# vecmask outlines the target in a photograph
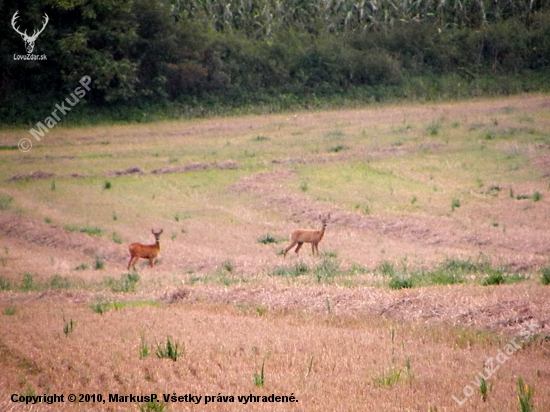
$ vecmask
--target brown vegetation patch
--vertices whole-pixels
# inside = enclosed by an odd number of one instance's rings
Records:
[[[183,290],[186,299],[196,304],[205,303],[234,305],[265,306],[271,311],[286,313],[293,310],[335,315],[347,318],[378,317],[380,316],[399,321],[418,320],[429,323],[489,330],[501,333],[517,333],[523,324],[532,320],[541,326],[541,333],[550,333],[550,305],[547,288],[516,284],[481,288],[475,285],[444,287],[437,286],[426,288],[396,291],[370,287],[347,289],[328,286],[294,286],[290,287],[278,286],[236,286],[225,288],[204,286],[164,293],[158,300],[171,303],[172,296],[179,296]]]
[[[274,159],[270,162],[273,164],[304,164],[306,163],[305,159],[301,158],[287,158],[283,159]]]
[[[190,163],[185,165],[172,167],[166,166],[151,171],[152,174],[179,173],[193,171],[197,171],[211,169],[215,169],[224,170],[229,169],[234,170],[238,169],[238,164],[231,160],[221,163],[214,163],[210,164],[200,163]]]
[[[31,179],[42,179],[49,178],[54,176],[54,173],[41,171],[36,171],[29,174],[19,174],[15,175],[8,179],[9,181],[13,181]]]
[[[174,291],[169,292],[165,291],[163,295],[159,300],[163,302],[168,304],[172,304],[178,302],[179,302],[187,298],[190,294],[190,290],[188,289],[179,288]]]
[[[106,177],[107,176],[121,176],[133,174],[145,174],[145,172],[141,169],[137,167],[132,167],[125,170],[119,171],[109,171],[105,172]]]

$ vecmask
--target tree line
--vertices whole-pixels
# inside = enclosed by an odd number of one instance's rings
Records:
[[[396,98],[418,98],[457,97],[483,93],[509,93],[533,90],[547,90],[550,71],[550,0],[370,0],[95,0],[42,0],[34,2],[0,0],[0,121],[4,124],[33,124],[75,88],[82,76],[90,76],[92,89],[67,121],[90,117],[136,121],[159,116],[197,115],[256,105],[280,109],[296,106],[318,106],[331,99],[380,100]],[[50,21],[36,41],[34,53],[46,56],[46,60],[17,60],[14,55],[27,54],[21,37],[12,27],[11,20],[17,10],[19,29],[30,33],[41,27],[46,13]]]

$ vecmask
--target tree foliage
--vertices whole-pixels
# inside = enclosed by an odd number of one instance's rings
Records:
[[[0,13],[3,17],[0,32],[0,121],[17,123],[35,123],[40,110],[47,110],[74,89],[83,75],[91,76],[93,88],[82,105],[91,109],[123,106],[138,108],[149,105],[192,104],[222,104],[235,106],[262,102],[276,96],[320,96],[348,91],[356,87],[398,87],[411,77],[457,75],[469,81],[479,76],[516,75],[526,73],[548,73],[550,66],[550,0],[392,0],[242,0],[227,2],[216,0],[76,0],[0,1]],[[18,10],[22,29],[30,32],[41,25],[44,13],[48,14],[50,22],[37,41],[34,53],[48,56],[44,61],[16,61],[12,55],[25,53],[21,38],[11,27],[11,18]]]

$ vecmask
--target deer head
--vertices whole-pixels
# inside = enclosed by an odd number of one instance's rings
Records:
[[[158,243],[161,234],[163,233],[163,229],[160,230],[160,232],[155,232],[153,228],[151,231],[154,236],[155,236],[155,239]]]
[[[329,214],[325,217],[324,217],[321,215],[319,215],[319,219],[320,219],[323,225],[323,228],[325,228],[327,224],[327,223],[330,219],[330,213],[327,213]]]
[[[12,21],[11,21],[13,29],[19,34],[20,34],[23,39],[25,43],[25,47],[28,54],[31,54],[33,51],[36,39],[42,32],[45,28],[49,21],[48,15],[44,12],[44,21],[43,26],[39,31],[34,31],[32,36],[28,36],[26,32],[21,32],[17,26],[16,28],[16,21],[18,17],[18,11],[16,11],[12,18]]]

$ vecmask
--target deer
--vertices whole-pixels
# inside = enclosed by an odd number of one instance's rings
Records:
[[[41,29],[34,31],[32,36],[28,36],[26,30],[23,32],[20,31],[18,27],[16,27],[16,21],[18,17],[18,11],[16,11],[13,16],[11,21],[13,29],[22,37],[25,43],[25,47],[28,54],[32,53],[34,48],[36,39],[40,35],[47,25],[49,21],[48,15],[44,12],[44,18],[45,20]]]
[[[290,237],[291,243],[284,251],[284,257],[286,257],[287,252],[291,249],[296,245],[295,253],[298,255],[301,248],[304,243],[311,243],[313,256],[316,250],[319,256],[318,245],[323,238],[328,220],[330,219],[330,212],[325,219],[321,216],[323,215],[319,215],[319,219],[321,220],[322,224],[322,229],[318,230],[304,229],[298,229],[291,233]]]
[[[163,229],[160,230],[160,232],[155,232],[153,228],[151,231],[155,238],[156,243],[152,245],[146,245],[138,243],[133,243],[129,245],[130,259],[128,265],[128,271],[132,265],[134,270],[136,270],[135,266],[140,258],[148,259],[150,264],[151,269],[154,265],[154,260],[157,256],[160,250],[160,244],[159,239],[161,234],[163,233]]]

